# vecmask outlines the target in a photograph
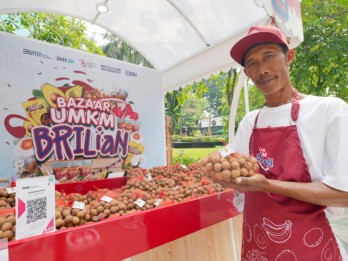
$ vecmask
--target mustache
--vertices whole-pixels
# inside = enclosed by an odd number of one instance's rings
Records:
[[[262,75],[264,76],[260,76],[257,81],[257,83],[262,83],[272,80],[276,78],[276,76],[268,75]]]

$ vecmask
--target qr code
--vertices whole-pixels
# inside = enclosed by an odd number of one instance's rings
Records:
[[[47,198],[43,197],[41,198],[39,198],[27,201],[27,224],[29,224],[42,219],[47,218]]]

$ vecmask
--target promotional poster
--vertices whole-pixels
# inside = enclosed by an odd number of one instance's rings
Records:
[[[165,164],[165,138],[164,105],[160,73],[155,70],[84,52],[4,33],[0,33],[0,44],[1,52],[0,75],[1,127],[0,176],[7,180],[53,174],[57,183],[106,178],[110,173],[119,172],[135,167],[149,167]]]

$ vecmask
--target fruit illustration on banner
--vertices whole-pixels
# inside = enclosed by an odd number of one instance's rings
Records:
[[[131,120],[137,121],[139,118],[139,116],[137,112],[134,112],[134,111],[130,103],[119,103],[112,111],[116,117],[122,119],[127,118]]]
[[[41,88],[42,93],[45,99],[49,106],[55,108],[57,107],[56,102],[58,97],[65,97],[65,95],[63,91],[56,87],[48,83],[45,83]]]
[[[38,125],[31,117],[30,117],[26,118],[26,119],[23,124],[23,128],[24,127],[26,131],[26,135],[29,136],[31,136],[31,132],[32,128]]]

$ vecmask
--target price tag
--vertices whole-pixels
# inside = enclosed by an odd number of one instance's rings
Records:
[[[7,188],[6,189],[7,193],[10,194],[16,193],[16,188],[14,187],[9,187]]]
[[[79,209],[84,210],[85,207],[85,203],[83,202],[78,201],[74,201],[72,208],[76,208]]]
[[[223,158],[235,152],[235,151],[231,144],[227,144],[226,146],[222,147],[219,151],[221,155],[222,159]]]
[[[143,208],[146,203],[145,201],[139,198],[133,203],[135,204],[142,208],[142,206]]]
[[[109,203],[114,199],[110,197],[104,195],[101,199],[102,200],[108,203]]]
[[[153,179],[150,173],[147,173],[146,176],[147,181],[151,181]]]
[[[163,200],[164,199],[159,199],[161,198],[157,199],[153,204],[156,206],[159,206],[160,204]]]
[[[182,168],[186,169],[188,167],[185,165],[180,165]]]

